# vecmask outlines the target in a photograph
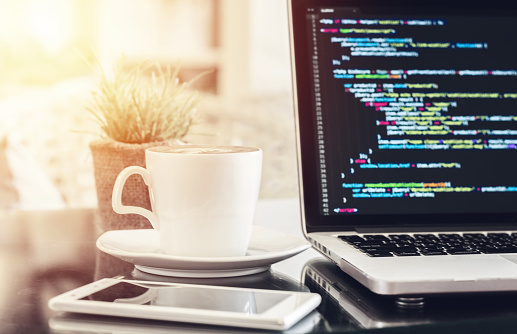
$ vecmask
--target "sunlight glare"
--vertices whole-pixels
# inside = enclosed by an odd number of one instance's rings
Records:
[[[48,54],[54,54],[58,53],[73,35],[71,20],[71,6],[72,2],[64,0],[50,0],[44,1],[32,0],[27,3],[28,9],[28,27],[31,34],[43,47]]]

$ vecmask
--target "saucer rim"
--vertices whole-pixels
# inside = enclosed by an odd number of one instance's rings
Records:
[[[175,269],[159,268],[141,265],[136,264],[135,267],[136,269],[149,274],[182,278],[223,278],[243,276],[251,275],[261,273],[269,269],[271,266],[263,266],[246,268],[229,270],[191,270]]]
[[[155,252],[134,252],[121,249],[108,245],[104,243],[107,238],[108,233],[112,236],[118,234],[137,233],[144,230],[119,230],[107,231],[100,236],[97,241],[97,248],[106,253],[133,264],[163,269],[195,271],[205,270],[209,271],[226,270],[240,270],[267,266],[293,256],[309,248],[311,243],[296,236],[258,225],[253,225],[253,233],[268,233],[272,234],[281,240],[288,240],[292,241],[294,245],[285,246],[289,248],[276,251],[271,251],[265,250],[264,253],[247,255],[239,257],[190,257],[176,256]],[[159,233],[154,230],[150,229],[145,229],[146,233]]]

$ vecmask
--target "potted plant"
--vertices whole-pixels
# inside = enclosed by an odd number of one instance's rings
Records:
[[[100,138],[91,142],[89,146],[92,153],[96,188],[98,201],[98,212],[101,232],[108,230],[121,229],[152,228],[150,223],[140,215],[120,215],[114,212],[111,205],[112,190],[116,178],[123,168],[134,165],[145,167],[145,149],[152,146],[176,144],[182,143],[183,137],[187,134],[192,123],[199,97],[198,92],[188,88],[193,81],[180,83],[178,78],[179,66],[173,71],[168,66],[165,70],[157,63],[145,61],[128,68],[126,66],[126,57],[122,56],[113,66],[113,71],[108,75],[97,62],[100,73],[98,85],[92,92],[92,103],[88,109],[100,127],[102,133]],[[139,206],[151,209],[148,187],[135,175],[127,180],[122,199],[124,204]]]

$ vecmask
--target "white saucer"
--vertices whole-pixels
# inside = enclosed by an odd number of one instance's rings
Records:
[[[309,248],[310,244],[306,241],[294,236],[260,226],[254,225],[247,255],[240,257],[189,257],[175,256],[164,254],[159,251],[159,236],[157,231],[152,229],[130,230],[119,230],[109,231],[100,236],[97,242],[97,246],[101,251],[134,264],[137,269],[148,273],[167,276],[182,277],[195,277],[199,278],[210,277],[228,277],[248,275],[258,273],[269,269],[270,265],[295,255]]]

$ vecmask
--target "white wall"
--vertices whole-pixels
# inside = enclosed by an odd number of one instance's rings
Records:
[[[283,93],[291,91],[291,77],[290,64],[287,4],[285,0],[250,0],[250,25],[249,38],[251,42],[249,46],[249,70],[250,90],[254,95],[262,93],[269,94]]]

